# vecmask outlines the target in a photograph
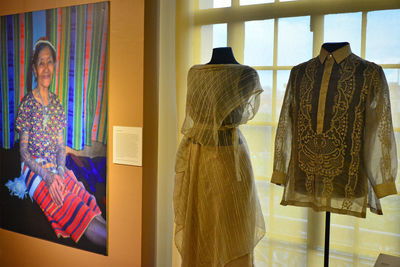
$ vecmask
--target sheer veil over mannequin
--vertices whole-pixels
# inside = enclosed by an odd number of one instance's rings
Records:
[[[203,65],[195,65],[189,70],[185,120],[181,130],[184,136],[180,144],[176,157],[174,197],[175,225],[175,243],[182,258],[182,267],[253,267],[254,248],[265,234],[265,225],[258,197],[246,140],[239,129],[239,125],[244,124],[257,113],[262,90],[257,72],[252,68],[238,63],[230,47],[214,48],[210,62]]]
[[[221,47],[217,48],[213,48],[213,51],[211,60],[206,64],[240,64],[235,58],[231,47]],[[253,261],[253,255],[249,254],[247,254],[237,259],[230,262],[226,265],[224,266],[229,267],[240,267],[251,266],[254,264]]]

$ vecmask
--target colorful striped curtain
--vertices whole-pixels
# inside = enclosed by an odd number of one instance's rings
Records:
[[[37,85],[32,78],[31,58],[33,45],[40,38],[45,36],[55,45],[57,60],[53,80],[50,90],[58,96],[64,108],[68,123],[65,133],[66,145],[76,150],[82,150],[85,146],[90,146],[94,140],[105,144],[107,136],[107,67],[108,27],[109,21],[108,2],[53,9],[0,17],[0,147],[7,149],[11,148],[19,137],[15,129],[15,120],[18,113],[18,107],[24,95]]]

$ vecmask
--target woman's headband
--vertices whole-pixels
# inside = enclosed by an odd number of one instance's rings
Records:
[[[36,52],[37,47],[41,44],[45,44],[49,45],[54,52],[56,52],[56,50],[52,43],[45,37],[40,38],[35,44],[34,47],[34,52]]]

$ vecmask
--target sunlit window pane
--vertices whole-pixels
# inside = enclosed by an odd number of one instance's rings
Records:
[[[383,216],[379,216],[371,214],[368,214],[367,219],[359,219],[359,227],[360,231],[359,236],[359,243],[360,249],[369,249],[392,255],[398,255],[399,251],[400,229],[399,223],[400,219],[400,197],[393,195],[380,199],[383,210]]]
[[[265,180],[258,179],[254,182],[256,182],[257,192],[265,222],[266,232],[269,232],[269,225],[268,221],[270,217],[270,192],[272,185],[269,181]],[[268,260],[268,240],[267,234],[257,245],[255,249],[255,258],[256,266],[270,266],[267,264]]]
[[[285,93],[290,74],[290,71],[288,70],[280,70],[278,71],[277,72],[277,91],[276,110],[276,116],[275,121],[278,121],[279,119],[280,111],[282,106],[283,100]]]
[[[271,139],[272,127],[266,126],[252,126],[244,125],[240,127],[240,128],[245,137],[249,147],[251,160],[255,176],[260,178],[270,176],[271,174]]]
[[[216,8],[229,7],[231,6],[231,0],[199,0],[199,8],[202,9]]]
[[[391,110],[392,114],[393,125],[396,129],[400,127],[400,69],[384,69],[384,71],[390,91]],[[398,154],[400,150],[400,133],[396,131],[395,135],[397,148]],[[396,183],[398,192],[400,192],[400,171],[398,171],[397,176]],[[400,166],[400,158],[398,155],[398,166]]]
[[[400,150],[400,134],[399,132],[395,132],[396,144],[398,154]],[[398,171],[397,174],[396,183],[397,191],[400,192],[400,171]],[[398,161],[398,166],[400,166],[400,158],[399,156],[397,157]]]
[[[215,24],[213,30],[213,47],[226,47],[227,45],[227,24]]]
[[[331,216],[330,242],[333,248],[338,246],[353,247],[355,242],[354,239],[355,235],[354,222],[356,218],[352,216],[344,216],[340,214],[336,214],[332,213]]]
[[[267,232],[269,227],[267,222],[270,214],[270,206],[269,208],[270,200],[270,194],[271,186],[275,186],[268,181],[269,180],[261,179],[256,179],[255,181],[257,189],[258,196],[260,201],[262,211],[264,218],[266,221],[266,228]]]
[[[304,240],[307,238],[307,208],[291,206],[283,206],[279,204],[281,201],[283,193],[283,187],[279,186],[274,186],[273,191],[274,198],[273,200],[274,210],[274,214],[272,220],[271,233],[275,234],[279,236],[283,239],[290,240],[293,238]]]
[[[394,127],[400,127],[400,69],[384,69],[384,71],[390,91],[390,96],[391,106],[392,116]]]
[[[400,64],[400,10],[386,10],[384,11],[379,11],[369,12],[367,16],[366,52],[366,59],[378,63],[382,64],[386,63],[391,64]]]
[[[272,120],[272,71],[266,71],[260,70],[262,71],[258,71],[259,76],[261,85],[264,91],[263,92],[260,97],[260,106],[258,111],[256,115],[253,119],[252,122],[271,122]]]
[[[251,21],[245,22],[245,37],[244,60],[244,64],[248,65],[257,66],[271,66],[273,63],[273,56],[274,20],[265,20],[261,21]]]
[[[362,12],[352,13],[339,14],[325,15],[324,22],[324,42],[349,42],[353,53],[359,56],[361,55],[361,36],[362,16]]]
[[[279,19],[278,34],[278,65],[283,66],[290,66],[295,65],[308,60],[312,58],[312,32],[310,32],[310,19],[309,15],[304,17],[299,17],[287,18]]]
[[[253,5],[258,4],[271,3],[275,2],[275,0],[240,0],[240,5]]]
[[[265,238],[260,241],[255,250],[255,266],[260,267],[267,267],[271,266],[276,267],[290,266],[288,267],[297,266],[307,266],[307,262],[309,255],[307,255],[307,247],[302,244],[297,244],[290,242],[286,242],[274,239],[269,239]],[[320,265],[309,265],[312,266],[322,266]]]
[[[227,23],[224,24],[218,24],[208,25],[202,26],[201,31],[201,61],[203,64],[209,62],[211,58],[212,53],[212,49],[216,47],[227,47]]]

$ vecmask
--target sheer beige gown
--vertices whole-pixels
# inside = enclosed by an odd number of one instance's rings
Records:
[[[174,195],[175,227],[175,242],[182,259],[182,266],[199,267],[214,267],[253,266],[253,249],[265,233],[265,225],[256,190],[247,144],[238,127],[253,118],[259,107],[259,96],[262,91],[257,72],[250,67],[236,64],[220,64],[216,65],[196,65],[191,68],[188,75],[188,87],[185,120],[182,129],[184,136],[177,153]]]

